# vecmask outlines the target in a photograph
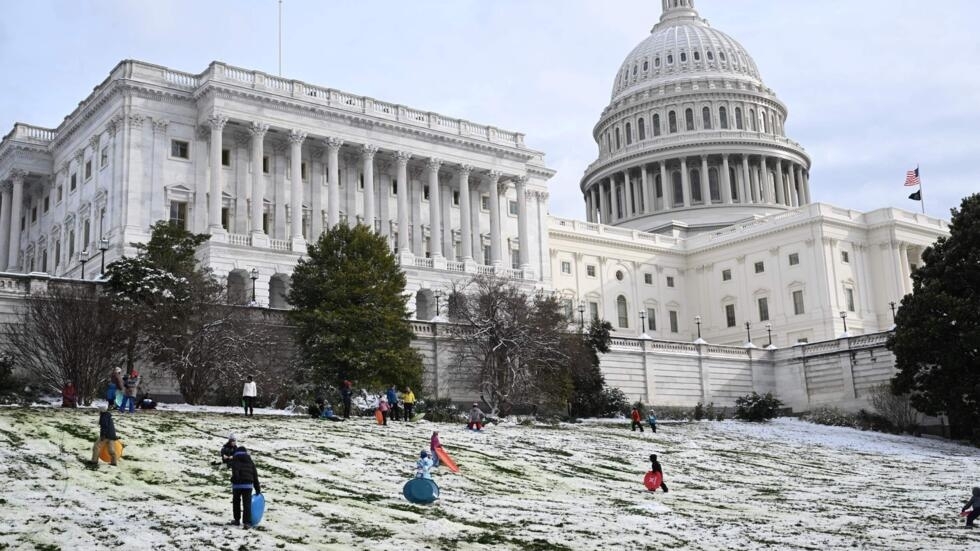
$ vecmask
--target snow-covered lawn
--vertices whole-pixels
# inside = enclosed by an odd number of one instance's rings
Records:
[[[662,425],[660,433],[630,433],[627,423],[527,427],[514,424],[493,426],[483,433],[466,432],[462,425],[392,423],[384,428],[365,418],[342,423],[279,415],[242,416],[237,410],[171,411],[113,416],[127,450],[119,467],[85,468],[98,427],[96,410],[0,409],[0,549],[251,549],[531,549],[708,549],[980,549],[980,534],[960,528],[959,508],[980,481],[979,450],[938,440],[874,434],[783,419],[762,426],[730,421]],[[253,453],[268,502],[267,515],[258,529],[247,531],[224,525],[231,518],[228,470],[211,464],[230,431]],[[434,474],[443,496],[432,506],[411,505],[400,491],[434,428],[462,470],[457,476],[440,467]],[[671,492],[646,492],[641,485],[650,452],[659,454]]]

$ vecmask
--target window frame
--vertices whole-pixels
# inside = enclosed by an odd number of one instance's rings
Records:
[[[191,160],[190,143],[189,141],[172,138],[170,146],[169,158],[174,160],[189,161]],[[183,155],[178,154],[183,151]]]

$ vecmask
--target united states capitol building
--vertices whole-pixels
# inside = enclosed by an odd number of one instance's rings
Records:
[[[785,133],[788,109],[765,83],[751,55],[733,38],[707,24],[689,0],[664,0],[660,20],[611,76],[611,96],[592,130],[597,154],[581,178],[584,219],[560,219],[548,213],[548,181],[555,173],[519,132],[216,62],[197,74],[137,61],[121,61],[56,129],[17,123],[0,143],[0,272],[96,279],[101,264],[135,252],[129,243],[147,240],[150,224],[164,219],[212,237],[200,250],[201,261],[227,282],[231,302],[249,303],[253,285],[258,306],[284,309],[293,267],[321,232],[338,224],[367,224],[387,240],[409,278],[410,306],[420,340],[437,339],[436,309],[453,283],[489,273],[562,296],[571,325],[597,316],[611,321],[615,332],[614,351],[603,361],[608,380],[637,398],[662,403],[724,402],[750,388],[773,389],[808,404],[824,389],[827,403],[861,399],[861,361],[871,351],[869,383],[887,379],[881,335],[893,324],[892,306],[911,290],[910,275],[925,248],[948,231],[945,221],[891,207],[865,213],[811,201],[810,156]],[[434,392],[444,394],[438,342],[425,354]],[[823,346],[831,376],[805,362],[820,355],[811,346]]]

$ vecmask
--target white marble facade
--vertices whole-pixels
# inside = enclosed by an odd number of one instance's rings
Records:
[[[407,274],[416,319],[434,318],[438,299],[451,284],[479,273],[493,273],[562,295],[572,324],[598,315],[612,322],[618,336],[690,341],[700,337],[714,343],[767,345],[770,331],[777,346],[840,336],[887,330],[892,324],[891,304],[911,289],[909,276],[925,247],[947,231],[946,222],[893,208],[861,213],[811,201],[808,154],[784,134],[787,109],[763,82],[753,59],[739,44],[701,19],[690,0],[664,0],[662,19],[626,59],[615,76],[611,99],[594,130],[598,156],[581,178],[586,221],[552,218],[548,213],[547,183],[554,173],[518,133],[215,62],[197,75],[137,61],[123,61],[55,130],[17,123],[0,144],[0,270],[76,277],[97,278],[101,262],[134,252],[129,243],[146,240],[151,223],[168,219],[213,236],[200,253],[202,261],[227,280],[235,300],[255,300],[260,306],[284,307],[291,271],[310,240],[335,223],[369,223],[390,242]]]

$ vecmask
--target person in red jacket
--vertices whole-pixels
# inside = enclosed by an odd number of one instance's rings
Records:
[[[630,415],[632,423],[631,424],[631,430],[635,432],[638,427],[641,433],[644,431],[642,423],[642,417],[638,407],[634,406],[632,410]]]
[[[63,389],[62,397],[63,399],[62,407],[67,408],[77,408],[77,392],[73,383],[69,381]]]

